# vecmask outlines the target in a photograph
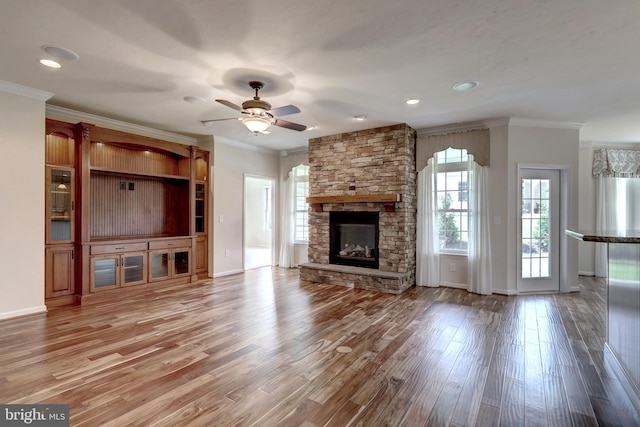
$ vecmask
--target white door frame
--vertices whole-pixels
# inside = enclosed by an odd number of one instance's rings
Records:
[[[522,169],[536,169],[555,170],[559,171],[560,178],[559,189],[559,248],[557,261],[559,269],[559,292],[570,292],[572,280],[569,276],[568,255],[569,244],[568,240],[569,238],[564,231],[568,228],[569,221],[570,193],[570,183],[571,165],[543,164],[539,164],[517,163],[517,196],[516,200],[517,206],[517,231],[516,235],[517,241],[516,246],[518,249],[516,275],[516,284],[518,284],[521,271],[521,245],[522,239],[521,220],[522,212],[521,199],[522,195],[521,180],[521,173]],[[518,294],[523,293],[516,285]]]
[[[253,178],[271,181],[272,189],[271,196],[272,200],[271,207],[272,220],[271,239],[271,265],[275,265],[275,250],[276,242],[275,238],[278,221],[276,215],[277,211],[276,206],[277,199],[276,194],[276,178],[270,176],[246,173],[243,173],[243,202],[242,225],[242,262],[243,270],[246,270],[246,231],[246,214],[247,210],[246,201],[247,194],[246,183],[247,178]]]

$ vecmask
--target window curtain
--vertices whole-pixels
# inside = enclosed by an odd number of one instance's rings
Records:
[[[281,211],[282,213],[280,233],[280,250],[278,263],[280,267],[288,268],[296,266],[295,259],[294,225],[295,220],[293,194],[294,192],[294,182],[293,171],[290,171],[283,184],[282,205]]]
[[[295,153],[284,153],[280,158],[280,189],[281,187],[279,208],[280,216],[279,241],[280,252],[279,250],[278,266],[288,268],[296,266],[295,257],[294,227],[295,225],[295,209],[293,197],[294,188],[293,168],[300,165],[309,165],[308,152],[297,152]]]
[[[479,294],[490,295],[492,291],[491,225],[488,168],[479,165],[473,160],[473,156],[469,155],[468,172],[469,210],[468,277],[468,291]],[[440,264],[437,202],[434,192],[434,182],[437,175],[437,165],[434,158],[430,158],[426,167],[418,173],[417,236],[416,285],[421,286],[438,287],[440,280]]]
[[[434,180],[437,173],[435,159],[429,159],[426,167],[418,173],[417,194],[418,192],[417,205],[417,236],[416,247],[417,251],[416,256],[416,285],[421,286],[439,287],[440,279],[439,236],[438,228],[436,198],[434,194]]]
[[[473,160],[473,156],[469,155],[468,168],[469,212],[468,272],[468,291],[489,296],[492,292],[492,284],[493,280],[492,273],[490,203],[488,168],[481,166]]]

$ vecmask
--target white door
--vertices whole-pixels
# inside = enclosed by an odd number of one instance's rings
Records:
[[[560,240],[560,170],[523,168],[520,172],[520,206],[518,230],[519,241],[518,246],[518,292],[559,292]]]

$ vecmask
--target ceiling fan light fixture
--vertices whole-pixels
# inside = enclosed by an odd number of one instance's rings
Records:
[[[271,126],[271,121],[260,117],[249,117],[242,120],[243,124],[252,132],[256,134],[261,133]]]

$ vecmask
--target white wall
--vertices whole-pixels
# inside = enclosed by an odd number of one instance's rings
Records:
[[[490,128],[491,142],[490,171],[493,222],[492,220],[493,293],[508,294],[517,294],[517,267],[518,185],[518,164],[546,165],[550,167],[567,166],[569,184],[568,199],[568,225],[575,228],[578,224],[579,130],[559,124],[557,129],[550,124],[540,126],[532,120],[530,125],[511,122]],[[577,286],[577,268],[578,260],[577,241],[566,237],[562,231],[561,239],[565,240],[567,252],[561,260],[569,280],[561,281],[561,291],[569,291]]]
[[[44,142],[45,126],[45,101],[53,94],[37,91],[0,81],[0,198],[2,202],[0,212],[0,234],[2,241],[0,248],[0,270],[2,274],[0,281],[0,319],[47,311],[44,302],[44,222],[45,146]]]
[[[509,211],[514,209],[510,205],[507,189],[509,167],[508,163],[509,127],[505,125],[490,128],[490,186],[491,190],[493,223],[491,232],[493,283],[492,289],[494,293],[509,294],[508,289],[513,288],[509,286],[509,268],[507,256],[509,244],[511,237],[508,231],[508,223]]]
[[[567,228],[574,229],[578,228],[578,197],[579,149],[579,129],[540,127],[532,125],[516,125],[510,124],[508,133],[507,186],[506,190],[508,199],[507,212],[507,271],[499,271],[499,275],[506,275],[507,292],[512,293],[516,290],[517,272],[517,230],[518,218],[517,214],[518,194],[518,164],[537,165],[548,165],[552,168],[558,166],[568,166],[568,192],[561,197],[568,198],[568,219]],[[577,287],[578,273],[578,261],[577,240],[566,236],[563,229],[560,236],[561,248],[566,244],[566,250],[562,252],[561,260],[561,272],[563,268],[567,271],[565,279],[560,278],[560,291],[568,291]]]
[[[213,277],[243,272],[243,189],[244,175],[249,174],[277,178],[278,174],[278,155],[249,149],[222,142],[217,138],[214,144],[213,221]],[[276,201],[274,213],[276,218],[280,215],[277,210],[278,205]],[[278,200],[278,193],[277,188],[274,192],[274,201]],[[228,249],[229,257],[224,255]],[[218,221],[222,215],[223,221]]]

